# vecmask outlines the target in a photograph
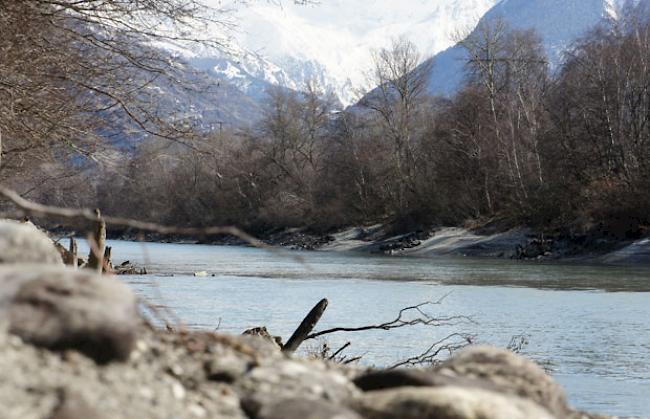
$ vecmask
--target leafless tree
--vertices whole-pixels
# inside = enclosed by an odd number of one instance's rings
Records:
[[[491,21],[482,22],[471,34],[459,41],[469,55],[468,66],[471,76],[471,80],[483,89],[487,98],[491,117],[490,126],[494,144],[498,150],[498,156],[508,175],[511,191],[520,207],[527,207],[531,187],[543,187],[544,179],[539,143],[540,130],[544,113],[544,103],[548,78],[547,63],[540,39],[531,31],[511,30],[504,20],[498,18]]]
[[[414,192],[416,165],[415,146],[418,120],[426,94],[426,87],[432,64],[431,60],[423,62],[414,44],[405,39],[393,40],[391,47],[382,49],[373,54],[373,68],[370,77],[373,86],[378,86],[363,97],[360,104],[377,114],[383,128],[393,147],[392,155],[395,171],[397,187],[395,198],[400,212],[405,212],[408,205],[408,194]]]

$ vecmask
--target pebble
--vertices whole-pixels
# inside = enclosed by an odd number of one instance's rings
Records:
[[[188,407],[188,411],[189,411],[191,415],[201,418],[206,417],[207,413],[205,409],[197,404],[193,404]]]
[[[175,398],[179,400],[185,399],[186,393],[185,389],[180,383],[176,382],[172,384],[172,393],[174,397]]]
[[[139,392],[140,396],[146,399],[150,400],[154,398],[154,393],[152,389],[148,387],[141,387],[139,390]]]

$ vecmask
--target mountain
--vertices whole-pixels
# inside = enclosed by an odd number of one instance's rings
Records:
[[[207,27],[198,37],[219,38],[232,37],[227,51],[188,46],[170,45],[165,46],[198,69],[205,71],[215,78],[237,86],[246,94],[256,100],[270,84],[300,91],[309,81],[315,80],[324,90],[335,93],[344,106],[355,102],[357,91],[367,87],[366,75],[371,66],[371,51],[389,45],[392,38],[403,36],[415,43],[424,57],[428,57],[453,45],[453,35],[456,31],[473,28],[478,20],[498,0],[411,0],[397,2],[393,0],[324,0],[312,5],[299,5],[287,0],[280,5],[275,1],[242,2],[238,0],[205,0],[206,4],[232,13],[229,18],[236,26],[225,34],[222,26]]]
[[[615,17],[626,0],[502,0],[488,11],[479,21],[479,25],[499,18],[504,19],[513,29],[534,29],[541,38],[550,62],[551,68],[556,68],[561,63],[564,52],[573,42],[605,18]],[[429,93],[433,95],[449,95],[454,93],[464,80],[464,67],[467,60],[467,54],[461,46],[456,45],[434,56],[431,74],[429,80]]]
[[[324,90],[335,93],[343,107],[355,103],[359,92],[370,89],[366,75],[372,66],[372,51],[390,45],[391,39],[405,37],[413,42],[424,57],[434,57],[428,92],[437,95],[449,95],[454,93],[463,81],[466,56],[462,48],[454,45],[458,33],[468,33],[475,29],[478,22],[486,22],[501,16],[515,28],[538,30],[554,67],[560,62],[564,49],[604,17],[615,15],[623,0],[401,0],[323,0],[313,5],[296,5],[291,0],[246,2],[239,0],[203,0],[209,5],[228,12],[220,16],[228,22],[225,26],[209,25],[194,35],[198,38],[230,39],[223,49],[169,43],[157,46],[169,51],[170,55],[218,87],[216,95],[208,98],[170,91],[174,105],[209,128],[222,123],[237,127],[254,123],[262,114],[266,91],[273,85],[300,92],[309,81],[316,81]]]

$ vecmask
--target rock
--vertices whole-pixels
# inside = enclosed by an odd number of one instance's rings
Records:
[[[391,419],[395,418],[406,419],[551,419],[556,418],[542,407],[530,400],[512,395],[506,395],[482,389],[447,386],[448,387],[405,387],[394,389],[369,392],[358,399],[356,409],[361,415],[368,419]]]
[[[29,222],[23,223],[11,220],[0,220],[0,264],[12,264],[27,263],[57,265],[62,265],[63,263],[61,256],[49,237]]]
[[[255,368],[238,380],[236,386],[242,397],[242,406],[249,416],[255,417],[264,407],[274,404],[280,399],[291,399],[298,398],[306,400],[328,400],[336,404],[345,404],[359,394],[358,389],[340,372],[319,361],[301,361],[290,359],[279,359]]]
[[[105,417],[98,412],[80,395],[68,390],[61,390],[59,396],[59,403],[54,410],[49,418],[50,419],[77,419],[81,418],[88,419],[105,419]]]
[[[286,399],[262,408],[255,419],[287,419],[291,418],[300,419],[362,419],[357,413],[347,408],[319,400],[308,400],[297,398],[293,399]]]
[[[432,370],[404,369],[397,369],[393,370],[383,370],[373,371],[357,377],[353,381],[357,387],[364,391],[371,391],[402,387],[424,387],[457,386],[488,389],[491,388],[490,384],[483,381],[470,379],[463,377],[452,377],[445,375],[436,373]]]
[[[529,360],[508,350],[484,346],[478,346],[463,350],[437,368],[438,373],[449,376],[459,376],[468,379],[482,380],[496,391],[531,399],[558,417],[564,417],[569,411],[564,391],[541,367]]]
[[[281,349],[283,347],[282,338],[279,336],[272,336],[265,327],[258,327],[252,328],[244,331],[241,335],[257,336],[262,338],[272,343]]]
[[[353,382],[359,388],[364,391],[382,390],[391,388],[408,386],[417,387],[435,386],[430,374],[420,370],[410,369],[400,369],[398,370],[384,370],[374,371],[355,378]]]
[[[35,345],[55,350],[73,349],[82,352],[99,363],[105,363],[115,360],[126,360],[134,347],[137,329],[140,321],[134,294],[121,282],[86,271],[49,267],[42,265],[15,265],[0,269],[0,317],[7,319],[10,332]]]
[[[228,383],[233,383],[241,376],[250,370],[251,366],[249,361],[240,357],[224,355],[224,356],[215,357],[205,362],[204,367],[204,371],[207,379],[213,381]]]

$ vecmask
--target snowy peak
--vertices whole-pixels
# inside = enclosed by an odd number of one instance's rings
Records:
[[[371,51],[390,45],[391,39],[404,36],[416,44],[423,56],[428,57],[452,45],[454,32],[474,27],[478,19],[498,0],[410,0],[397,2],[393,0],[326,0],[314,5],[296,5],[289,1],[283,3],[281,7],[275,2],[260,1],[242,4],[239,0],[205,0],[207,4],[216,8],[235,10],[231,21],[239,23],[234,31],[226,35],[221,27],[207,27],[201,37],[232,37],[234,47],[231,55],[208,49],[196,49],[174,46],[175,52],[219,78],[230,80],[248,91],[267,83],[300,91],[308,82],[317,82],[322,89],[335,93],[344,105],[355,101],[355,92],[367,85],[367,74],[371,66]],[[214,64],[211,69],[206,67],[208,63]]]
[[[450,95],[456,91],[464,79],[465,51],[454,44],[458,33],[468,33],[475,29],[478,22],[502,17],[514,28],[536,30],[542,39],[553,65],[558,64],[566,47],[605,17],[616,17],[626,0],[400,0],[322,0],[316,5],[299,6],[288,0],[279,5],[274,1],[244,2],[240,0],[202,0],[212,7],[232,10],[229,20],[237,23],[236,29],[225,32],[222,26],[205,26],[197,38],[230,39],[229,48],[221,50],[194,46],[176,45],[163,46],[192,66],[208,75],[220,85],[236,89],[252,103],[262,104],[269,87],[274,86],[300,91],[309,83],[317,83],[324,91],[335,94],[343,105],[355,104],[358,91],[371,89],[367,75],[372,67],[372,51],[389,46],[394,38],[405,37],[415,44],[423,57],[435,56],[430,81],[430,94]]]
[[[552,68],[559,65],[566,50],[573,42],[586,33],[605,18],[615,17],[628,0],[502,0],[488,11],[480,20],[479,24],[486,23],[498,18],[506,21],[512,28],[525,30],[534,29],[541,38],[546,50]],[[436,95],[451,95],[457,90],[464,80],[464,67],[468,57],[461,46],[455,46],[440,53],[433,57],[433,66],[429,84],[429,93]]]

